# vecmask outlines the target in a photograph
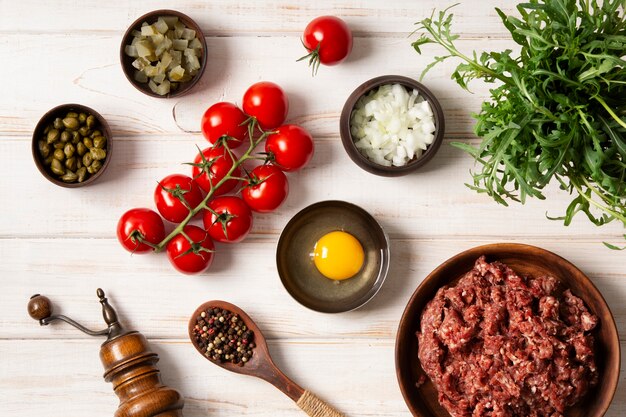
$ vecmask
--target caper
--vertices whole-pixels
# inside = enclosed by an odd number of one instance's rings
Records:
[[[79,128],[79,123],[77,118],[75,117],[67,117],[62,120],[63,124],[67,129],[71,130],[75,130]]]
[[[86,179],[87,173],[87,168],[83,167],[80,167],[76,172],[78,179],[77,179],[79,183],[84,181]]]
[[[67,158],[71,158],[74,155],[75,151],[75,147],[71,143],[67,143],[64,148],[64,152]]]
[[[74,112],[69,112],[65,115],[67,116],[65,117],[78,118],[78,113]]]
[[[63,126],[62,119],[57,117],[57,119],[56,117],[53,123],[53,127],[56,129],[60,129],[64,127]]]
[[[83,166],[82,162],[82,158],[78,157],[77,160],[77,165],[76,165],[78,169],[82,168]]]
[[[94,160],[98,161],[102,160],[106,158],[106,152],[105,150],[94,147],[90,149],[90,151],[91,155]]]
[[[65,162],[65,167],[68,169],[73,171],[77,169],[77,161],[76,157],[69,157]]]
[[[78,177],[75,173],[70,170],[69,170],[60,178],[65,182],[69,182],[67,183],[75,182],[78,178]]]
[[[78,116],[79,123],[83,124],[85,123],[87,118],[87,114],[83,113],[80,113]]]
[[[47,127],[45,128],[43,133],[46,134],[47,134],[52,127],[51,125],[47,125],[49,126],[45,126]]]
[[[52,162],[53,158],[54,159],[53,155],[49,155],[49,156],[45,158],[43,162],[45,166],[50,166]]]
[[[72,134],[72,142],[75,146],[76,145],[82,140],[82,138],[78,131],[73,131]]]
[[[44,158],[46,158],[49,156],[50,152],[50,146],[43,140],[39,140],[38,143],[38,147],[40,155]]]
[[[87,149],[85,145],[81,142],[79,142],[76,146],[76,148],[78,155],[82,157],[87,151]]]
[[[62,165],[60,161],[57,159],[53,159],[51,162],[50,170],[56,175],[60,176],[65,174],[65,170]]]
[[[93,140],[91,138],[85,137],[83,140],[83,144],[89,149],[91,149],[93,146]]]
[[[58,129],[54,128],[56,129],[52,129],[47,133],[46,140],[48,144],[51,144],[57,141],[59,138],[60,133]]]
[[[96,136],[93,140],[94,147],[97,148],[103,149],[105,146],[106,142],[106,138],[103,136]]]
[[[87,169],[87,170],[90,174],[94,174],[99,171],[102,166],[102,164],[99,160],[95,160]]]
[[[64,147],[64,144],[63,143],[59,141],[59,142],[54,143],[53,145],[54,149],[61,149],[61,151]]]
[[[61,134],[60,138],[61,142],[65,143],[69,141],[72,137],[71,133],[67,131],[63,131]]]
[[[93,128],[91,127],[95,126],[96,121],[94,116],[93,115],[89,115],[86,120],[86,124],[88,128]]]
[[[79,132],[81,136],[85,137],[90,135],[89,129],[87,126],[83,126],[79,128],[78,131]]]
[[[102,136],[102,134],[100,130],[94,130],[90,136],[92,139],[97,136]]]
[[[83,164],[85,167],[89,167],[92,163],[93,162],[93,158],[91,155],[91,153],[85,153],[82,160]]]
[[[56,149],[54,152],[54,158],[60,161],[63,161],[65,158],[65,154],[62,149]]]

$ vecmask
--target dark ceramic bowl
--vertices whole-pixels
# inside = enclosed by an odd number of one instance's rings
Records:
[[[349,157],[360,167],[366,171],[375,175],[391,177],[406,175],[420,168],[430,161],[439,149],[443,140],[445,129],[444,115],[439,102],[432,92],[422,84],[410,78],[397,75],[384,75],[369,80],[357,87],[347,100],[343,108],[340,118],[340,133],[343,145]],[[406,165],[401,167],[380,165],[370,160],[357,149],[351,134],[350,121],[354,107],[360,98],[372,90],[383,85],[398,83],[410,90],[416,89],[429,103],[433,112],[436,128],[434,141],[421,156],[412,160]]]
[[[183,13],[174,10],[162,9],[147,13],[140,17],[132,23],[123,36],[120,48],[120,59],[123,71],[126,77],[131,84],[140,91],[150,96],[158,98],[170,98],[179,97],[189,93],[192,88],[201,78],[206,66],[207,58],[207,47],[205,38],[202,31],[195,21]],[[131,65],[135,59],[125,54],[125,46],[131,43],[133,37],[131,33],[135,29],[140,30],[143,21],[154,24],[160,16],[177,16],[182,23],[187,27],[194,30],[198,38],[202,45],[203,53],[200,62],[201,67],[198,72],[192,80],[185,83],[181,83],[178,89],[166,95],[159,95],[151,91],[147,83],[139,83],[134,78],[134,74],[135,68]]]
[[[291,296],[302,305],[313,310],[326,313],[335,313],[353,310],[361,306],[374,297],[381,287],[387,275],[389,267],[389,246],[388,237],[378,222],[368,212],[353,204],[341,201],[323,201],[311,205],[299,212],[288,222],[279,239],[276,257],[278,273],[283,284]],[[345,231],[359,240],[365,252],[364,266],[354,277],[341,281],[334,281],[323,276],[316,268],[311,256],[316,242],[324,235],[337,230]]]
[[[476,259],[482,255],[486,256],[489,262],[497,260],[503,262],[519,273],[532,276],[551,275],[557,278],[576,295],[583,299],[589,310],[599,318],[599,327],[595,330],[596,344],[596,358],[600,374],[599,384],[590,391],[579,403],[565,411],[564,417],[602,417],[608,409],[616,391],[620,370],[620,343],[615,322],[610,310],[602,295],[586,275],[567,260],[549,251],[533,246],[510,243],[502,243],[479,246],[463,252],[447,260],[428,275],[413,294],[405,309],[400,322],[396,340],[395,352],[396,372],[403,397],[413,416],[420,417],[450,417],[449,413],[438,403],[437,390],[429,379],[418,388],[416,384],[423,373],[418,356],[418,341],[415,333],[420,329],[420,317],[423,309],[441,287],[447,285],[454,285],[457,280],[472,268]]]
[[[32,138],[32,155],[38,169],[45,178],[56,185],[67,188],[76,188],[91,184],[97,180],[104,172],[109,165],[112,155],[112,134],[107,122],[98,112],[86,106],[78,104],[62,104],[48,111],[38,122],[34,130]],[[99,171],[81,183],[66,183],[60,180],[45,167],[38,149],[38,140],[43,137],[45,128],[58,117],[64,117],[69,111],[82,112],[93,115],[96,119],[98,123],[98,130],[102,131],[106,139],[106,149],[107,155]]]

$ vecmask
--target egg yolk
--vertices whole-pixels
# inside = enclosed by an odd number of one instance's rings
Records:
[[[365,256],[363,248],[361,244],[355,237],[348,233],[341,231],[333,231],[321,237],[315,244],[313,256],[314,263],[319,272],[327,278],[334,280],[344,280],[352,277],[360,271],[363,265]]]

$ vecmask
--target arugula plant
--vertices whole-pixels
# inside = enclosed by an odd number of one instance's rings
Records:
[[[458,50],[455,43],[459,36],[451,31],[453,15],[448,8],[417,23],[421,37],[411,44],[420,55],[423,44],[439,44],[446,52],[425,68],[421,78],[434,66],[449,58],[459,58],[463,61],[452,74],[452,78],[466,91],[471,80],[478,79],[493,85],[490,99],[482,104],[481,111],[476,115],[475,134],[483,140],[477,148],[463,143],[452,144],[473,156],[480,167],[472,174],[473,182],[467,186],[480,193],[486,193],[499,203],[508,205],[508,200],[524,203],[527,197],[545,198],[542,190],[553,179],[559,182],[561,188],[574,196],[563,217],[555,218],[569,225],[576,214],[582,212],[597,226],[616,220],[626,225],[626,50],[626,23],[623,10],[626,0],[532,0],[517,6],[520,17],[508,16],[496,7],[497,12],[516,43],[521,46],[519,53],[513,54],[512,50],[467,55]],[[611,244],[605,243],[611,249],[624,249]]]

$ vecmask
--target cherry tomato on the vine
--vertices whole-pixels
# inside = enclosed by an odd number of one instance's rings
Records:
[[[162,179],[158,184],[154,192],[154,198],[156,206],[160,214],[167,220],[171,222],[178,223],[182,222],[187,216],[190,210],[195,208],[203,201],[202,193],[199,187],[193,179],[185,175],[179,174],[172,174]],[[183,198],[187,205],[180,200]]]
[[[244,94],[242,108],[247,115],[255,117],[258,122],[262,130],[270,130],[282,125],[287,116],[289,106],[288,99],[281,87],[276,84],[271,82],[264,81],[253,84]]]
[[[314,145],[312,137],[306,130],[299,126],[295,125],[282,125],[266,138],[265,150],[268,154],[270,161],[284,171],[295,171],[305,166],[310,160],[314,153]]]
[[[153,248],[147,244],[142,242],[147,242],[155,245],[161,242],[165,236],[165,232],[163,220],[156,212],[146,208],[135,208],[128,211],[122,215],[118,222],[117,229],[117,237],[122,246],[131,253],[143,253],[151,251]]]
[[[235,163],[235,161],[223,146],[205,148],[200,155],[200,153],[196,156],[192,170],[192,176],[201,188],[208,193],[212,186],[216,186],[228,173]],[[233,179],[229,179],[214,191],[214,196],[224,194],[230,191],[237,186],[239,180]],[[238,166],[231,175],[240,176],[241,172]]]
[[[242,190],[242,196],[246,204],[254,211],[263,213],[272,211],[279,207],[286,199],[289,189],[287,178],[283,172],[275,166],[271,165],[261,165],[253,169]]]
[[[338,64],[344,60],[350,53],[352,49],[353,39],[351,30],[343,20],[334,16],[321,16],[312,20],[304,30],[302,42],[310,54],[300,59],[308,59],[315,75],[320,63],[329,66]]]
[[[201,124],[201,130],[203,135],[209,142],[213,144],[220,140],[226,140],[222,138],[227,137],[228,146],[232,149],[239,147],[248,136],[248,125],[245,123],[248,118],[239,107],[232,103],[224,102],[218,102],[207,109],[203,116]]]
[[[206,271],[212,263],[214,255],[214,245],[207,232],[198,226],[188,225],[183,228],[183,232],[187,235],[179,234],[167,243],[167,255],[170,262],[177,271],[187,274],[196,274]],[[195,243],[190,243],[187,237]]]
[[[211,201],[208,205],[209,210],[205,210],[203,220],[205,229],[213,240],[224,243],[234,243],[242,241],[248,234],[252,228],[253,220],[253,216],[251,210],[241,198],[233,196],[220,196]]]

